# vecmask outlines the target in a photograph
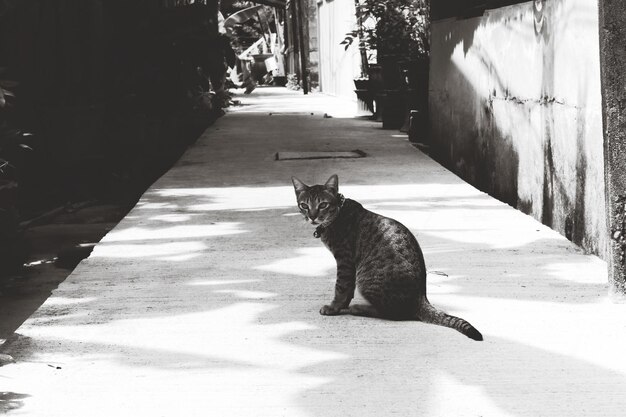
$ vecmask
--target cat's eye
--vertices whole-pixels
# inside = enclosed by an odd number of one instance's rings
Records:
[[[320,209],[324,209],[328,208],[329,204],[327,202],[323,202],[319,204],[318,208]]]
[[[308,205],[304,203],[300,203],[299,206],[302,210],[308,210],[309,208],[309,206]]]

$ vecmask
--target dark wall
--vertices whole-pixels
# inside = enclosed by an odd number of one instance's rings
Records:
[[[456,17],[460,18],[475,17],[483,15],[484,11],[489,9],[493,9],[505,6],[527,2],[529,0],[433,0],[431,3],[431,16],[432,20],[437,20]]]

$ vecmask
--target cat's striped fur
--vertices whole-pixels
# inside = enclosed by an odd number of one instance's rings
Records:
[[[315,233],[334,255],[337,263],[337,276],[334,298],[330,304],[322,307],[320,311],[321,315],[336,315],[346,312],[350,314],[399,320],[418,320],[452,328],[475,340],[483,340],[481,333],[463,319],[449,315],[431,305],[426,297],[426,270],[422,252],[414,235],[401,223],[369,211],[356,201],[344,198],[338,191],[338,177],[334,175],[323,185],[308,186],[296,178],[292,177],[299,209],[309,223],[318,226]],[[362,295],[370,304],[350,305],[357,287]]]

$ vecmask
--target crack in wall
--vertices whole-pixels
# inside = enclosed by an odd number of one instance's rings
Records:
[[[568,104],[563,100],[560,100],[554,97],[544,96],[538,99],[534,98],[523,98],[515,96],[509,96],[499,97],[490,93],[488,100],[490,107],[495,100],[511,102],[521,105],[530,104],[536,104],[542,106],[550,105],[555,104],[569,108],[574,109],[580,109],[583,107],[574,105]]]

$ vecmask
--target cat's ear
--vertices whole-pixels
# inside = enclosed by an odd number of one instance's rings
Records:
[[[308,186],[294,176],[292,176],[292,180],[295,190],[296,194],[307,190],[308,188]]]
[[[338,194],[338,176],[334,173],[328,180],[325,184],[325,187],[330,188],[334,194]]]

